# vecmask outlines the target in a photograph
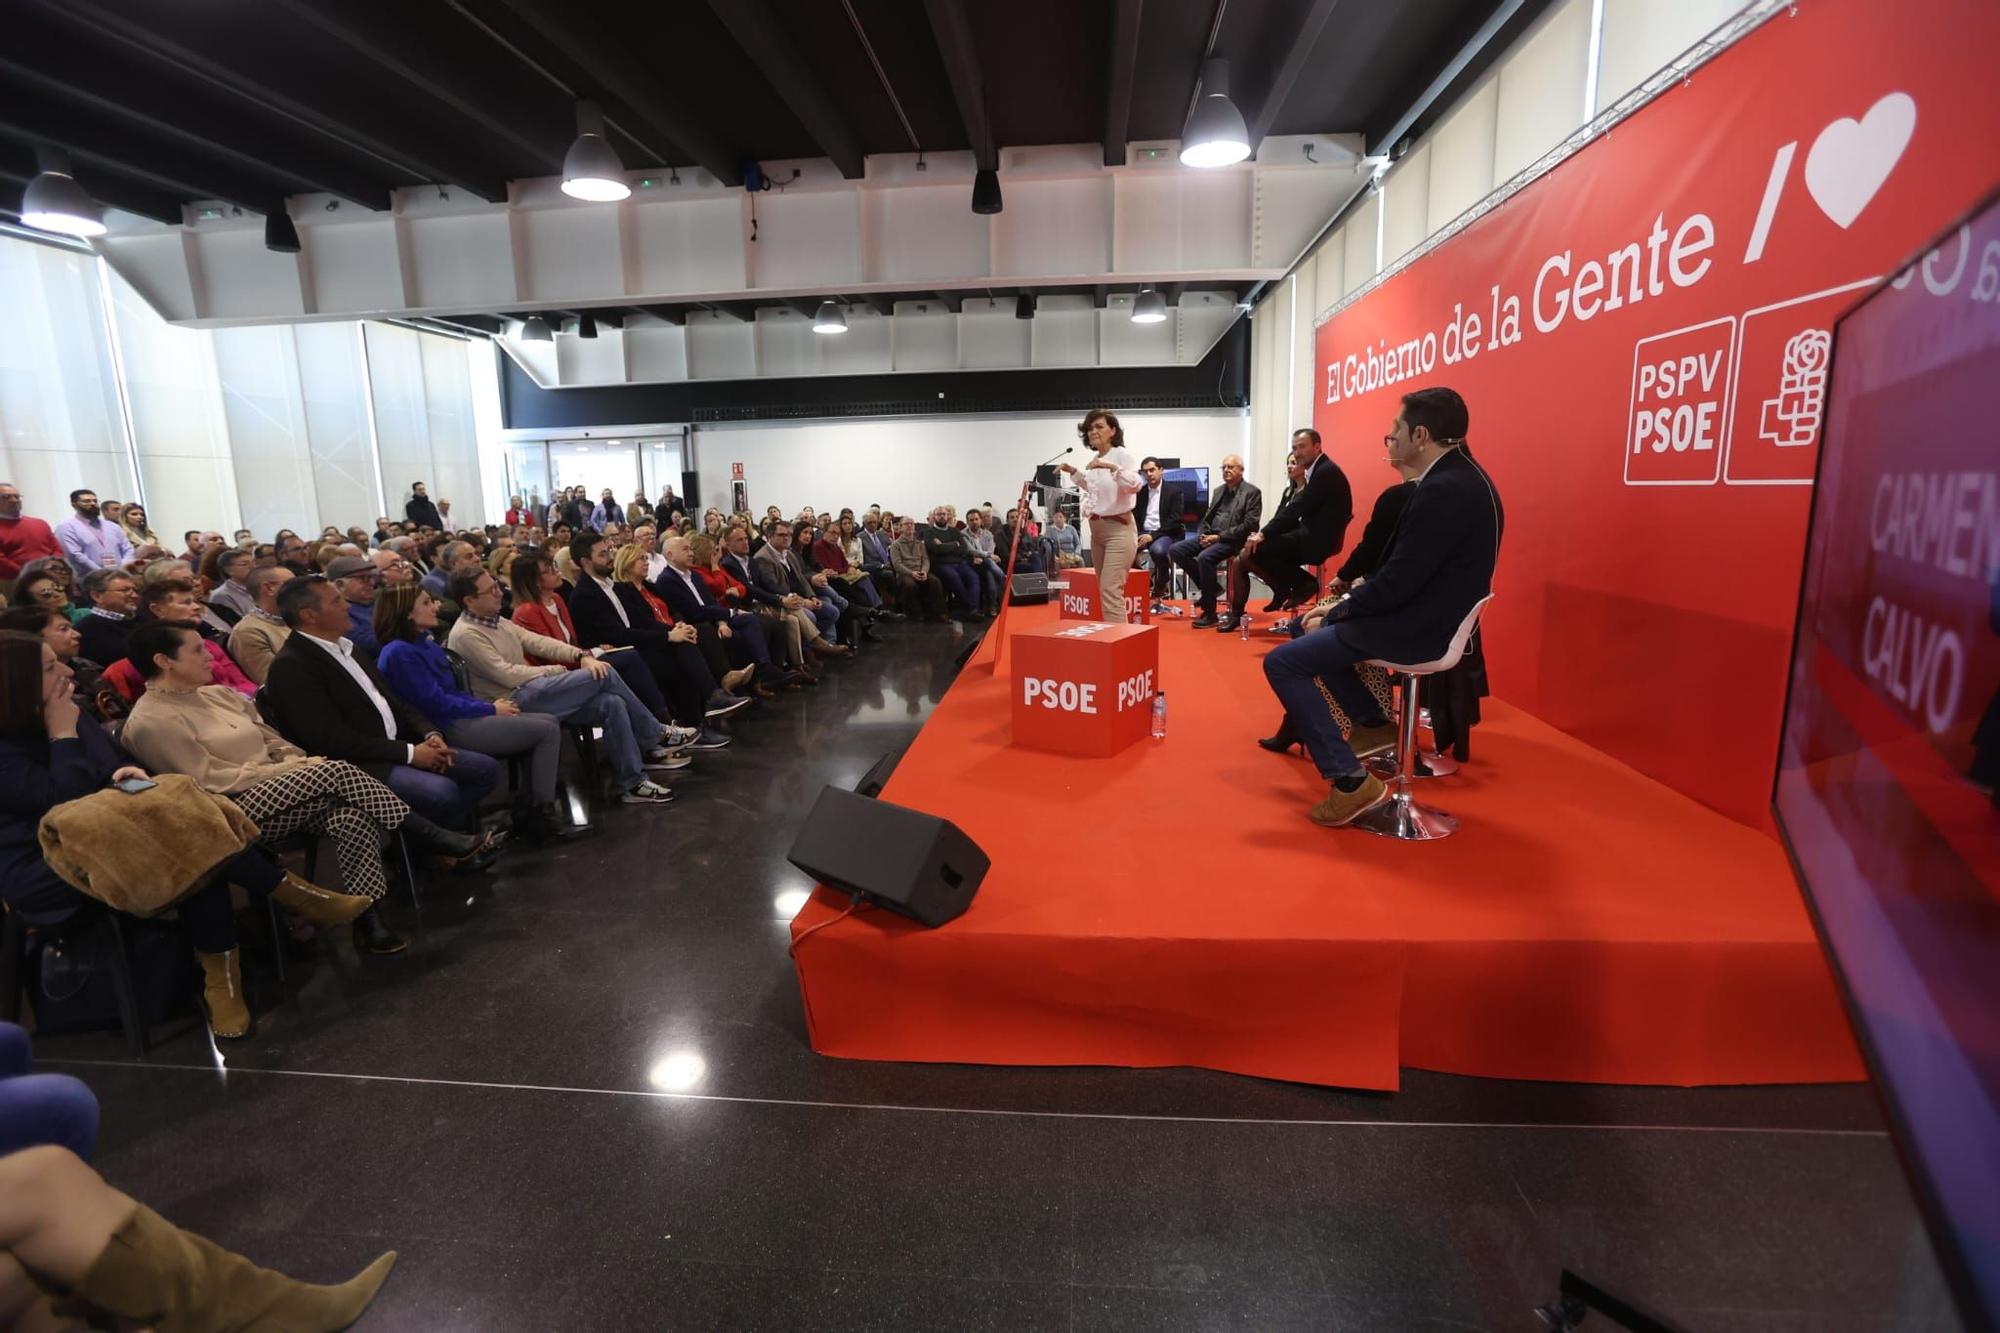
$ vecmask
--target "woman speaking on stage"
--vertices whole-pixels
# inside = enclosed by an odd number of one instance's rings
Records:
[[[1135,459],[1124,446],[1122,427],[1114,413],[1093,409],[1079,426],[1079,431],[1096,457],[1080,469],[1066,462],[1060,469],[1076,479],[1081,490],[1082,510],[1089,522],[1089,538],[1098,577],[1101,620],[1113,623],[1127,623],[1125,584],[1136,555],[1136,537],[1132,509],[1143,483]]]

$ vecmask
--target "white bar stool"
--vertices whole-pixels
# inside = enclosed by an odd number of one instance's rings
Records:
[[[1354,819],[1352,826],[1399,840],[1430,840],[1448,837],[1457,830],[1459,822],[1453,815],[1418,804],[1410,794],[1418,752],[1417,730],[1420,711],[1420,678],[1446,670],[1459,663],[1477,626],[1484,607],[1494,598],[1490,592],[1468,612],[1443,655],[1434,661],[1420,664],[1401,664],[1375,659],[1374,664],[1403,678],[1397,772],[1390,781],[1390,798]]]

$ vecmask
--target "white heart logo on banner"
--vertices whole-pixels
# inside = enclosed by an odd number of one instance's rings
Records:
[[[1878,100],[1859,121],[1845,117],[1834,121],[1819,133],[1807,157],[1803,176],[1809,192],[1823,213],[1845,230],[1869,204],[1899,160],[1913,133],[1917,111],[1912,97],[1896,91]]]

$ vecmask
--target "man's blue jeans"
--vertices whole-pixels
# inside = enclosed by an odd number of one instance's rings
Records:
[[[474,750],[455,749],[452,766],[444,773],[433,773],[404,763],[391,768],[386,785],[420,814],[445,828],[469,829],[481,800],[497,786],[502,776],[502,765],[492,757]]]
[[[658,746],[664,727],[638,699],[615,670],[599,678],[586,670],[572,670],[559,675],[551,674],[528,682],[515,692],[514,701],[525,711],[552,714],[565,724],[601,728],[606,752],[622,791],[635,787],[645,777],[641,764],[643,753]]]
[[[1267,680],[1286,710],[1322,776],[1328,780],[1363,773],[1364,767],[1343,737],[1330,707],[1336,701],[1356,727],[1381,726],[1388,722],[1378,702],[1354,669],[1369,658],[1340,638],[1338,623],[1324,625],[1271,651],[1262,661]]]

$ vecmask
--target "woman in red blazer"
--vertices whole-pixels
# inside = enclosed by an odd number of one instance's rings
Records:
[[[543,553],[528,550],[517,555],[508,571],[515,605],[510,618],[525,630],[581,647],[568,607],[561,593],[563,582],[551,559]],[[603,658],[617,670],[629,688],[656,717],[665,720],[670,716],[658,683],[637,651],[621,651],[606,653]],[[535,666],[552,664],[527,653],[526,660]]]

